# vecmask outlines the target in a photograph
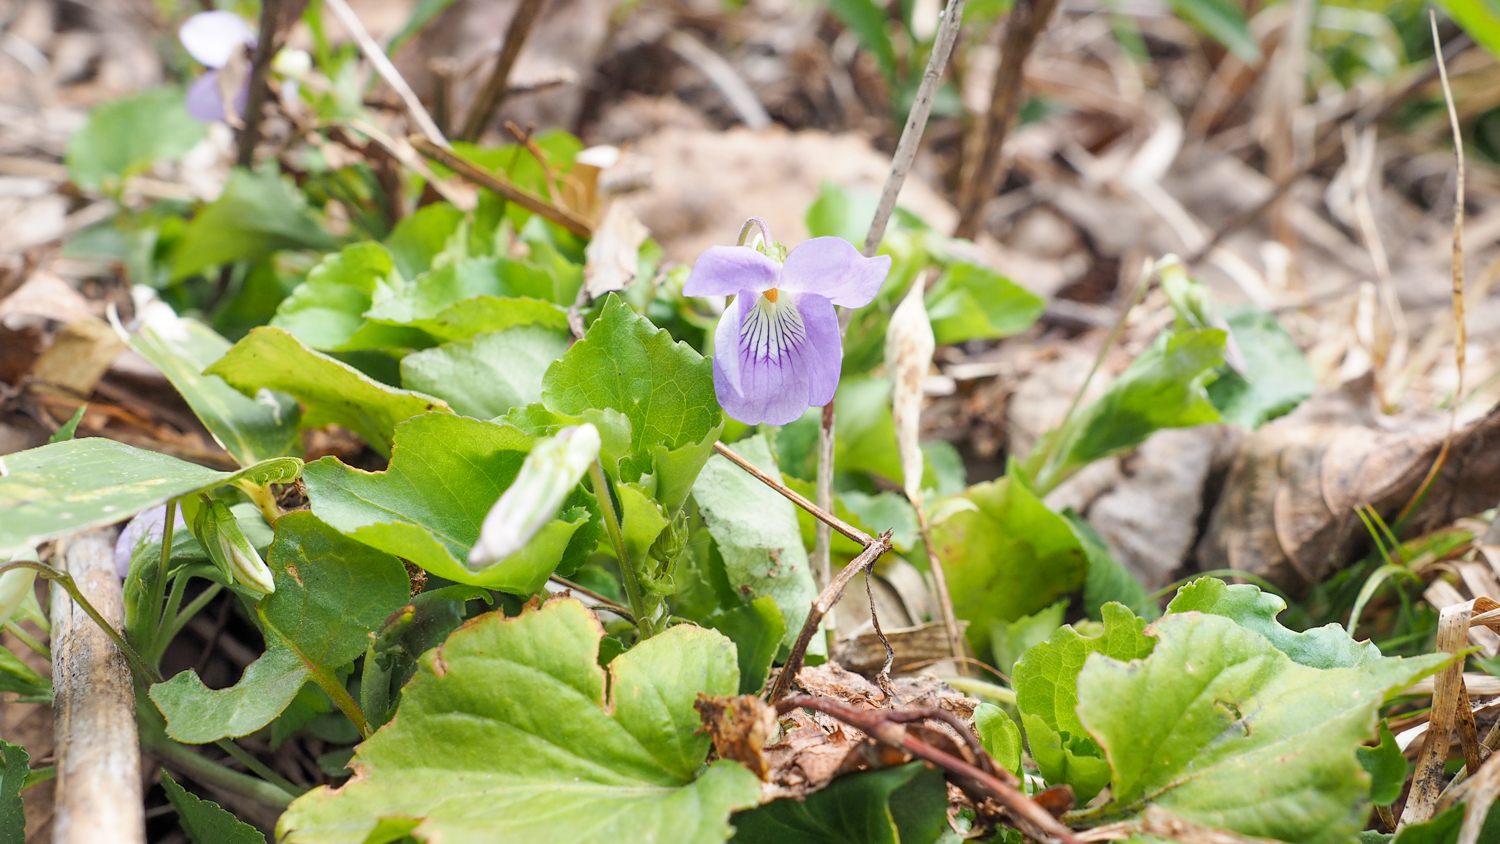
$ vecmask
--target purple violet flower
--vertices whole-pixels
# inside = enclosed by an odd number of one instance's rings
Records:
[[[836,306],[858,308],[873,300],[892,266],[890,256],[865,257],[848,242],[838,237],[818,237],[800,243],[780,263],[752,246],[714,246],[697,260],[682,291],[689,296],[734,296],[716,328],[713,367],[715,389],[720,405],[731,417],[748,424],[786,424],[800,417],[809,407],[826,405],[834,396],[840,378],[843,350]],[[771,248],[762,222],[753,220],[745,226],[759,225],[765,246]]]
[[[211,11],[193,15],[184,22],[179,31],[180,41],[194,59],[210,69],[191,84],[186,96],[188,112],[195,118],[205,123],[224,122],[230,112],[226,109],[225,94],[221,70],[256,44],[256,35],[242,18],[228,11]],[[249,79],[246,71],[241,85],[232,102],[232,115],[242,119],[248,104]]]

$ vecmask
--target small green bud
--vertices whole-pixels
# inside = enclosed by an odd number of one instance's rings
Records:
[[[235,583],[260,596],[269,595],[275,591],[275,583],[272,573],[243,532],[230,508],[221,501],[212,500],[206,510],[208,534],[199,538],[210,546],[210,552],[220,564],[226,566]]]

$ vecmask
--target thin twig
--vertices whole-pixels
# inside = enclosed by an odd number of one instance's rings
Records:
[[[780,480],[768,474],[721,442],[715,442],[715,450],[720,454],[763,483],[777,492],[824,524],[836,530],[841,534],[864,547],[871,545],[876,540],[868,534],[840,519],[830,512],[819,507],[805,497],[788,487]]]
[[[604,609],[630,622],[635,624],[635,616],[630,610],[600,593],[559,575],[554,574],[549,577],[550,581],[559,585],[570,591],[591,599],[598,605],[595,609]]]
[[[876,212],[866,236],[863,251],[866,256],[873,256],[879,247],[904,182],[910,171],[926,127],[939,82],[943,75],[963,20],[964,0],[948,0],[943,11],[941,23],[919,87],[897,146]],[[817,454],[816,487],[817,507],[826,514],[833,511],[833,483],[835,405],[831,400],[823,409],[820,420]],[[830,523],[824,521],[815,526],[815,539],[812,563],[816,581],[821,588],[831,581],[831,540]],[[831,618],[826,633],[830,649],[838,636]],[[840,318],[840,334],[846,328],[848,315],[846,311]]]
[[[568,210],[553,204],[512,184],[497,174],[485,170],[453,153],[450,149],[421,137],[412,137],[410,141],[416,150],[428,158],[452,170],[460,177],[478,186],[492,191],[526,210],[558,224],[571,233],[581,238],[590,238],[594,229],[588,221]]]
[[[1040,840],[1076,844],[1081,841],[1074,833],[1021,791],[1016,776],[998,765],[988,771],[927,743],[907,730],[900,722],[935,717],[931,710],[860,710],[840,701],[828,698],[797,695],[777,703],[777,711],[783,714],[797,708],[813,709],[860,730],[876,741],[905,751],[942,769],[953,777],[958,785],[978,800],[992,798],[1006,808],[1012,819],[1029,835]]]
[[[863,251],[866,256],[874,255],[880,244],[904,182],[911,169],[929,118],[938,86],[958,36],[963,17],[965,0],[948,0],[941,16],[941,20],[923,76],[893,157],[891,169],[882,191],[881,197],[865,241]]]
[[[866,568],[864,580],[873,631],[885,652],[885,659],[876,676],[875,680],[886,700],[894,702],[895,694],[891,684],[890,672],[894,663],[895,651],[880,625],[873,588],[871,570]]]
[[[1466,348],[1467,339],[1464,294],[1463,231],[1465,208],[1465,155],[1461,129],[1441,47],[1435,13],[1429,10],[1436,64],[1445,101],[1455,148],[1456,171],[1455,203],[1452,230],[1451,265],[1451,291],[1453,316],[1455,323],[1455,362],[1457,370],[1457,385],[1451,401],[1449,424],[1438,453],[1419,487],[1396,518],[1398,524],[1404,521],[1423,499],[1445,464],[1456,432],[1461,404],[1465,390]]]
[[[496,63],[482,90],[476,99],[460,134],[460,138],[467,141],[477,140],[495,112],[503,102],[507,93],[509,76],[529,34],[546,0],[520,0],[509,22]]]
[[[276,39],[280,28],[279,21],[284,0],[263,0],[256,45],[252,56],[244,122],[237,135],[237,166],[248,168],[252,166],[268,90],[267,80],[271,64],[277,48]]]
[[[790,685],[802,668],[807,649],[824,616],[831,611],[854,576],[873,565],[891,546],[891,531],[885,531],[872,542],[827,584],[812,605],[797,639],[791,648],[788,656],[767,697],[769,702],[775,703],[789,691]]]
[[[964,156],[966,173],[961,181],[958,205],[959,217],[953,236],[970,239],[978,232],[985,203],[1000,189],[1005,172],[1002,155],[1006,138],[1021,104],[1025,62],[1057,5],[1057,0],[1016,0],[1004,25],[1000,50],[1001,57],[996,69],[988,112],[977,124]]]
[[[422,133],[432,142],[445,148],[448,143],[442,132],[423,106],[415,93],[400,74],[379,44],[374,41],[357,16],[344,0],[325,0],[326,5],[340,21],[347,33],[353,38],[363,54],[380,77],[388,84],[401,100],[409,115]]]

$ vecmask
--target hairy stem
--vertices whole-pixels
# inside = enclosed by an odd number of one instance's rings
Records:
[[[623,539],[623,533],[608,483],[600,463],[596,461],[590,466],[590,473],[609,539],[618,559],[621,577],[641,640],[648,638],[655,633],[651,610],[646,604],[642,588]]]

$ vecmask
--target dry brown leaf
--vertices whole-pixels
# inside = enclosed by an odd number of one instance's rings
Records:
[[[951,646],[943,624],[939,621],[909,627],[893,629],[883,628],[895,656],[891,669],[898,673],[919,669],[952,658]],[[840,641],[836,647],[832,658],[838,665],[866,676],[874,676],[885,665],[886,651],[878,635],[870,630]]]
[[[739,762],[754,772],[763,782],[769,777],[769,765],[765,755],[765,746],[776,730],[775,709],[756,696],[713,697],[700,695],[695,704],[718,757]]]
[[[597,299],[610,292],[622,290],[636,278],[640,248],[650,234],[625,201],[610,202],[585,252],[585,288],[590,299]]]
[[[57,334],[52,343],[35,362],[31,375],[37,382],[62,389],[71,395],[85,397],[91,393],[110,366],[125,348],[125,343],[107,323],[91,318],[70,322]]]
[[[1389,521],[1413,497],[1439,450],[1447,427],[1446,417],[1434,414],[1412,414],[1396,417],[1377,416],[1371,404],[1368,379],[1309,401],[1292,414],[1268,425],[1243,439],[1196,555],[1204,568],[1231,568],[1260,576],[1295,592],[1303,590],[1350,563],[1367,546],[1368,534],[1355,509],[1367,504]],[[1406,527],[1413,536],[1493,506],[1500,497],[1500,453],[1489,444],[1500,430],[1499,407],[1458,431],[1448,457],[1421,505],[1414,510]]]

